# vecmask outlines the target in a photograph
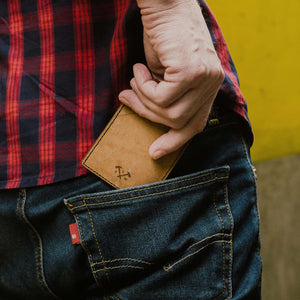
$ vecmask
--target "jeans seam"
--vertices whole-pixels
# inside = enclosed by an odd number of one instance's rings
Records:
[[[37,279],[43,290],[49,294],[55,299],[59,299],[49,287],[46,281],[44,273],[43,262],[43,249],[41,237],[35,227],[30,223],[25,214],[26,193],[26,189],[21,189],[19,193],[18,201],[16,211],[17,209],[17,214],[21,221],[27,225],[27,228],[33,240],[35,256],[36,272]]]
[[[85,205],[88,212],[90,221],[91,223],[93,236],[97,245],[99,253],[100,256],[103,263],[103,265],[107,279],[108,279],[108,283],[110,283],[110,278],[107,269],[105,265],[104,257],[103,257],[99,242],[96,236],[94,228],[94,225],[90,210],[89,209],[87,206],[85,199],[83,198],[82,200]],[[97,284],[98,284],[99,281],[99,285],[103,288],[103,285],[101,284],[101,280],[98,275],[98,271],[94,269],[94,264],[92,258],[92,256],[90,256],[91,260],[91,265],[93,274],[95,274]],[[119,298],[114,295],[112,296],[115,297],[118,299]],[[86,249],[88,249],[87,246]],[[78,219],[78,214],[77,217]],[[82,229],[81,232],[82,234]]]
[[[229,242],[230,248],[229,250],[230,252],[228,271],[228,296],[226,299],[226,300],[231,298],[232,296],[232,284],[231,279],[232,259],[232,244],[233,224],[233,220],[230,211],[227,201],[227,191],[225,183],[223,186],[223,199],[226,207],[227,213],[230,219],[230,234],[231,238]],[[214,205],[219,217],[222,224],[223,230],[225,230],[223,220],[218,212],[215,201],[214,199]],[[224,246],[224,242],[223,244],[223,267],[225,267],[225,259]],[[216,299],[222,296],[225,292],[225,287],[224,285],[224,289],[223,293],[222,293],[213,299]],[[225,279],[225,273],[223,278]],[[225,271],[223,268],[223,272],[225,272]]]
[[[84,200],[85,204],[74,207],[72,204],[69,204],[70,209],[73,211],[74,209],[78,209],[84,207],[89,208],[87,207],[95,206],[99,206],[107,204],[111,204],[123,202],[131,200],[134,200],[142,198],[155,196],[163,194],[165,194],[177,191],[186,189],[197,186],[203,185],[209,183],[214,182],[217,180],[228,179],[228,176],[223,177],[217,177],[213,179],[206,181],[189,185],[178,188],[168,190],[160,192],[144,195],[117,200],[105,202],[93,203],[87,204]],[[83,198],[86,199],[91,199],[89,198]]]
[[[231,298],[232,296],[232,283],[231,279],[232,273],[231,275],[232,269],[232,239],[231,237],[230,244],[230,248],[229,267],[228,282],[229,288],[229,295],[226,299],[226,300]],[[230,221],[230,232],[232,238],[233,232],[234,222],[230,211],[229,206],[227,199],[227,192],[226,185],[223,186],[224,192],[224,201],[226,206],[228,217],[229,215]]]
[[[22,221],[23,221],[21,216],[20,214],[20,210],[19,208],[22,194],[22,190],[20,190],[18,194],[16,209],[16,214],[18,218]]]
[[[170,182],[163,182],[154,186],[157,188],[164,186],[164,187],[167,186],[171,185],[175,183],[181,183],[187,181],[194,180],[202,177],[206,177],[211,175],[215,175],[214,176],[213,180],[217,179],[221,179],[225,177],[220,177],[220,178],[216,176],[216,172],[209,172],[207,173],[188,178]],[[140,189],[130,189],[130,190],[119,193],[116,194],[118,195],[122,195],[131,193],[136,191],[141,192],[145,191],[146,190],[153,189],[152,185],[151,187],[147,187]],[[86,200],[92,199],[103,198],[107,198],[111,197],[116,196],[115,192],[114,194],[104,195],[98,195],[85,197]],[[77,199],[79,200],[74,200],[73,203],[82,201],[82,199]],[[78,208],[78,206],[71,205],[73,206],[71,207]],[[205,183],[207,182],[202,182]]]
[[[225,247],[224,240],[222,244],[222,248],[223,266],[223,272],[222,276],[223,284],[223,292],[213,299],[216,299],[220,297],[225,294],[226,290],[225,272]],[[219,218],[221,222],[222,226],[222,233],[224,236],[225,232],[225,227],[224,222],[217,208],[216,202],[216,198],[215,191],[214,189],[213,196],[213,201],[214,207]]]
[[[245,157],[247,161],[249,167],[251,171],[252,178],[255,185],[254,198],[255,196],[255,206],[257,217],[258,224],[258,228],[260,228],[260,217],[258,205],[257,194],[257,189],[256,176],[254,172],[253,164],[251,162],[247,149],[246,144],[242,136],[240,134],[240,137],[243,147]],[[256,252],[259,256],[261,262],[262,260],[262,259],[260,251],[257,245],[256,250]],[[260,241],[260,232],[258,232],[258,237]]]
[[[105,271],[106,276],[108,280],[108,282],[110,282],[110,278],[106,267],[104,259],[100,246],[98,239],[97,239],[94,227],[94,224],[91,213],[84,198],[82,200],[87,210],[89,217],[91,225],[93,236],[96,243],[101,260],[103,264],[103,267]],[[97,273],[95,269],[93,272]]]
[[[91,266],[93,276],[95,276],[95,279],[98,286],[103,289],[104,288],[98,275],[95,271],[96,271],[94,267],[93,257],[92,256],[87,245],[86,241],[85,241],[83,232],[82,227],[79,216],[78,214],[75,214],[76,219],[78,224],[80,235],[81,242],[84,248],[85,249],[91,263],[90,264],[90,268]]]

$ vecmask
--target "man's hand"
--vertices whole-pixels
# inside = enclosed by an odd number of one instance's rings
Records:
[[[141,116],[154,122],[163,124],[170,127],[169,131],[154,141],[149,150],[149,154],[153,159],[157,159],[180,148],[195,135],[203,130],[206,124],[213,102],[224,79],[224,73],[214,47],[200,8],[196,0],[140,0],[136,1],[140,7],[144,29],[144,47],[148,68],[142,64],[136,64],[133,69],[134,77],[130,82],[132,90],[123,90],[119,96],[120,101],[128,106]]]

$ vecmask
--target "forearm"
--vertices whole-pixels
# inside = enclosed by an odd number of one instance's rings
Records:
[[[172,65],[174,68],[178,64],[186,63],[189,59],[193,64],[193,66],[185,65],[191,72],[197,64],[186,56],[182,56],[180,61],[178,53],[189,55],[194,55],[200,59],[199,53],[208,49],[214,53],[214,47],[205,21],[200,7],[197,0],[136,0],[141,10],[142,20],[144,28],[144,42],[147,61],[152,72],[156,73],[151,55],[149,55],[148,47],[153,48],[157,54],[163,67],[167,68]],[[202,61],[201,67],[205,67],[205,61]],[[168,59],[174,59],[170,62]],[[165,60],[166,56],[169,61]],[[149,47],[149,39],[151,44]]]
[[[214,48],[208,28],[202,14],[201,8],[196,0],[136,0],[141,12],[144,31],[144,47],[147,66],[140,64],[135,65],[133,69],[134,77],[130,82],[132,89],[121,92],[119,98],[122,102],[130,107],[140,115],[156,123],[160,123],[170,127],[168,133],[160,137],[151,146],[149,151],[151,156],[156,159],[176,150],[204,128],[212,105],[224,77],[221,65]]]

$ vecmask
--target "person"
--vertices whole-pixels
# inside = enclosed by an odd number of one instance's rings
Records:
[[[260,299],[261,264],[255,174],[249,152],[253,139],[245,100],[240,90],[237,74],[220,29],[210,9],[203,0],[116,0],[112,1],[68,0],[11,0],[0,2],[0,56],[1,60],[0,135],[0,299]],[[136,187],[116,190],[82,167],[81,160],[109,120],[121,101],[142,117],[169,127],[169,131],[154,141],[149,150],[149,154],[155,161],[188,143],[190,143],[167,180]]]

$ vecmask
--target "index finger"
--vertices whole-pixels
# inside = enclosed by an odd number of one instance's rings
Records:
[[[153,80],[152,76],[149,70],[145,65],[141,64],[136,64],[134,67],[134,75],[137,86],[141,93],[147,98],[151,101],[160,106],[165,107],[170,105],[175,102],[184,95],[189,88],[189,85],[184,81],[169,81],[163,80],[159,82]]]

